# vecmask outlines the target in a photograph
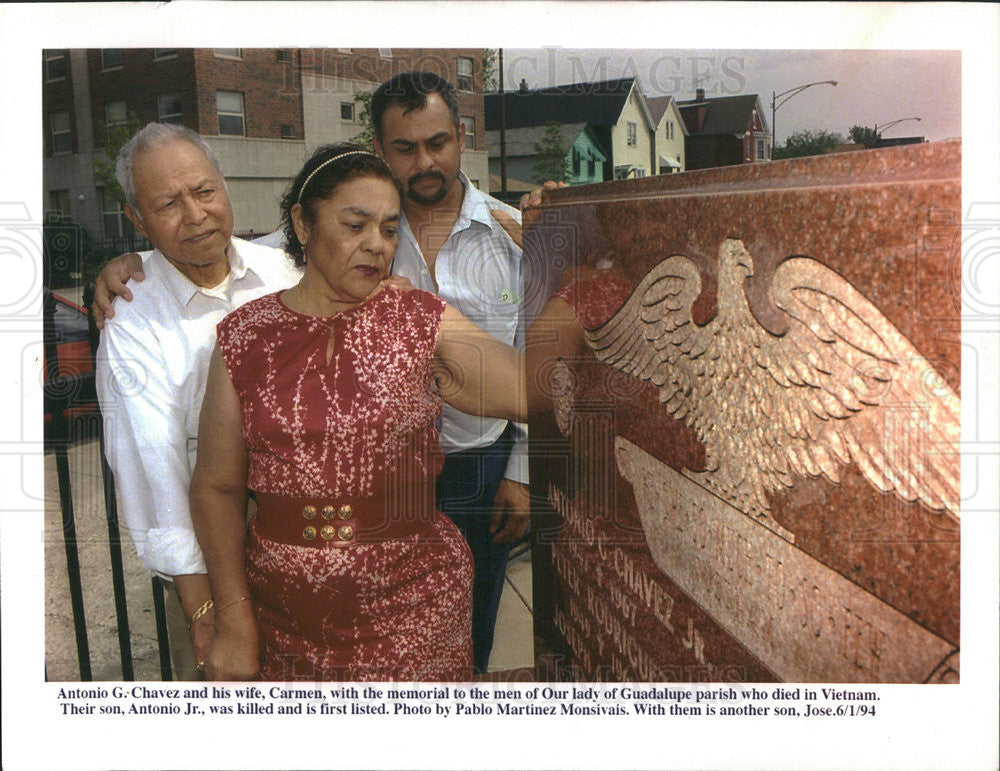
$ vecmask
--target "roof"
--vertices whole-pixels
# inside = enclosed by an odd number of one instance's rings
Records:
[[[752,112],[758,106],[758,96],[754,94],[725,97],[719,97],[678,102],[678,106],[691,135],[707,135],[740,134],[746,131],[751,119]],[[693,112],[699,107],[706,105],[708,109],[703,126],[699,132]]]
[[[544,125],[553,121],[561,123],[586,123],[592,126],[611,126],[617,123],[630,93],[635,84],[635,78],[630,77],[594,83],[576,83],[524,91],[508,91],[503,93],[506,127],[510,129]],[[500,129],[500,94],[485,94],[484,98],[485,104],[485,119],[487,131]]]
[[[542,140],[547,130],[547,125],[541,125],[512,129],[508,128],[505,133],[506,155],[510,157],[536,155],[535,144]],[[586,123],[578,122],[561,124],[562,134],[568,148],[572,145],[578,136],[586,127]],[[499,155],[499,130],[487,130],[487,144],[489,157],[495,157]]]
[[[648,108],[654,125],[658,125],[664,114],[668,108],[673,97],[669,96],[646,97]]]

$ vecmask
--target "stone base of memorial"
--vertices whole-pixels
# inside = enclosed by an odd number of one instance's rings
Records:
[[[959,675],[960,544],[959,469],[961,334],[961,143],[950,141],[742,166],[556,190],[525,248],[528,322],[541,315],[531,340],[570,340],[561,350],[550,344],[528,345],[528,374],[545,372],[547,401],[534,411],[530,422],[536,677],[541,680],[732,682],[957,682]]]

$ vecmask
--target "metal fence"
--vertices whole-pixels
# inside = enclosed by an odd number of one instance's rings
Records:
[[[80,680],[92,680],[92,666],[84,604],[84,583],[89,577],[82,575],[73,494],[74,480],[70,470],[69,453],[71,446],[78,441],[81,432],[72,428],[79,422],[79,412],[89,422],[88,433],[96,434],[99,440],[103,494],[118,643],[123,681],[133,680],[135,671],[122,554],[122,542],[118,520],[113,474],[105,461],[103,433],[99,408],[92,396],[94,374],[93,367],[87,374],[60,374],[58,345],[60,341],[55,324],[55,299],[49,290],[45,288],[43,308],[43,340],[45,363],[44,401],[45,421],[45,452],[54,454],[61,516],[61,537],[65,545],[66,563]],[[172,680],[163,590],[156,578],[150,580],[154,611],[160,675],[163,680]],[[90,322],[90,353],[93,361],[98,341],[97,330]],[[91,298],[85,295],[84,303],[89,304]]]

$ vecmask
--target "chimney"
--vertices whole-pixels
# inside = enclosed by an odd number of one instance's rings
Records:
[[[696,101],[705,101],[705,92],[704,88],[696,88]]]
[[[519,85],[519,93],[526,93],[529,91],[529,87],[526,81],[523,77]]]

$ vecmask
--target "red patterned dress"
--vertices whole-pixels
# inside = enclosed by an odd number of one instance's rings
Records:
[[[432,362],[445,303],[427,292],[386,290],[355,308],[327,319],[292,312],[275,293],[249,303],[229,315],[217,328],[221,352],[241,402],[243,439],[249,455],[249,483],[261,508],[250,524],[247,542],[247,572],[263,642],[261,675],[264,680],[470,680],[472,563],[466,542],[451,522],[434,509],[434,482],[442,463],[434,422],[442,403],[433,388]],[[328,343],[333,339],[333,354],[327,362]]]

